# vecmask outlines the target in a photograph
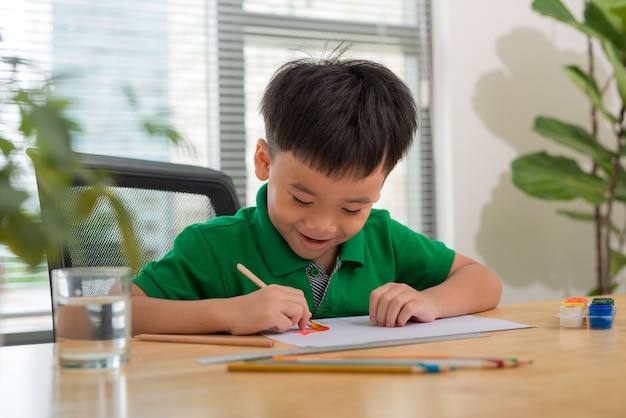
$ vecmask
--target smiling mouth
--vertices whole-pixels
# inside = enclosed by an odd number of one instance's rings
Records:
[[[315,239],[303,234],[301,234],[304,239],[312,243],[324,243],[330,241],[329,239],[325,239],[321,240],[319,239]]]

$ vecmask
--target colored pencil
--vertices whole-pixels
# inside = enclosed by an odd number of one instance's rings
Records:
[[[364,355],[357,355],[337,356],[339,355],[319,356],[306,355],[300,356],[274,356],[272,359],[276,361],[301,363],[312,364],[370,364],[389,365],[393,364],[402,365],[422,364],[435,365],[444,365],[455,368],[493,368],[514,367],[529,364],[528,361],[516,358],[482,358],[460,357],[452,357],[441,354],[429,355],[384,355],[380,356]]]
[[[273,362],[242,362],[240,363],[230,363],[227,367],[229,371],[245,371],[268,372],[334,372],[357,373],[394,373],[405,374],[428,373],[436,373],[448,371],[452,369],[445,367],[425,367],[418,365],[405,366],[401,365],[376,365],[332,364],[304,364]]]
[[[238,263],[236,267],[241,273],[260,288],[263,288],[267,286],[265,282],[264,282],[257,276],[253,273],[246,267],[240,263]]]
[[[337,354],[323,354],[302,354],[280,355],[273,356],[272,359],[286,361],[292,360],[321,359],[447,359],[452,357],[447,354],[420,354],[416,355],[396,354],[359,354],[355,353]]]
[[[163,334],[141,334],[134,337],[140,341],[163,342],[182,343],[201,344],[224,345],[259,347],[273,347],[274,341],[261,336],[255,337],[220,335],[185,335]]]

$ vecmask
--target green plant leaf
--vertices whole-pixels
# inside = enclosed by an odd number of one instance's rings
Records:
[[[558,209],[557,213],[567,217],[574,220],[589,222],[593,222],[595,219],[594,215],[590,213],[563,209]]]
[[[616,250],[612,248],[610,250],[610,273],[611,277],[615,277],[626,265],[626,255],[622,252]]]
[[[593,296],[597,296],[601,295],[601,294],[598,287],[594,287],[594,288],[590,290],[587,294],[587,296],[591,297]],[[619,284],[613,281],[609,287],[609,293],[614,293],[617,288],[618,288]]]
[[[607,57],[612,65],[615,79],[619,96],[622,102],[622,104],[626,104],[626,68],[623,62],[620,53],[613,44],[605,42],[603,44]]]
[[[537,12],[545,16],[550,17],[568,25],[587,35],[599,40],[603,43],[610,43],[616,46],[622,51],[626,46],[626,39],[624,35],[623,25],[618,25],[618,18],[622,21],[622,17],[617,13],[621,12],[621,7],[613,5],[610,1],[589,1],[585,9],[585,23],[578,22],[568,9],[558,0],[535,0],[532,4],[532,9]]]
[[[623,167],[619,166],[619,177],[615,191],[615,200],[622,202],[626,202],[626,172]],[[607,175],[611,175],[608,172]]]
[[[125,83],[122,87],[122,91],[132,109],[137,110],[139,109],[139,101],[137,96],[134,90],[129,84]]]
[[[606,109],[602,100],[602,95],[595,79],[588,74],[584,72],[577,66],[566,66],[564,69],[566,74],[570,79],[587,97],[591,102],[612,124],[617,123],[617,118],[610,114]]]
[[[19,65],[28,65],[31,61],[27,60],[21,58],[9,56],[1,56],[0,61],[9,65],[13,67],[17,67]]]
[[[577,21],[566,6],[564,6],[562,2],[558,0],[535,0],[532,4],[532,9],[537,12],[547,17],[549,17],[566,24],[587,35],[605,40],[605,36],[600,32],[597,32],[593,27]]]
[[[103,192],[93,187],[89,187],[81,191],[74,199],[72,206],[74,210],[72,215],[76,222],[80,223],[85,221],[92,212],[96,206],[98,199],[102,196]]]
[[[626,38],[621,28],[621,21],[617,15],[614,15],[604,2],[591,1],[587,3],[584,14],[585,18],[585,26],[589,28],[588,34],[604,42],[609,42],[622,50],[626,47]]]
[[[179,144],[185,140],[183,138],[178,131],[170,127],[166,127],[164,130],[164,135],[174,144]]]
[[[577,26],[577,22],[573,15],[569,11],[559,0],[535,0],[532,4],[532,9],[537,12],[545,16],[551,17],[555,19],[565,23],[573,26]]]
[[[614,26],[621,28],[621,32],[626,32],[626,0],[591,0],[602,8],[610,12],[610,16],[615,20]]]
[[[4,138],[0,137],[0,150],[1,150],[4,157],[8,157],[16,148],[14,144],[10,141]]]
[[[41,263],[46,249],[46,241],[39,223],[31,216],[18,210],[12,213],[8,216],[3,217],[3,222],[1,223],[0,236],[9,249],[23,261],[27,264],[33,267]]]
[[[133,227],[133,220],[131,215],[124,205],[124,203],[116,196],[108,192],[106,195],[115,211],[123,241],[125,253],[127,257],[129,265],[133,271],[137,270],[139,266],[139,245]]]
[[[12,187],[6,174],[7,172],[3,169],[0,179],[0,220],[6,216],[10,216],[15,212],[19,212],[22,204],[29,198],[28,193],[22,190],[16,189]]]
[[[591,158],[601,167],[608,168],[612,168],[612,161],[614,157],[614,153],[604,147],[582,127],[563,122],[554,118],[539,116],[534,120],[533,130],[541,135]]]
[[[609,185],[606,181],[582,170],[575,161],[567,158],[551,156],[544,152],[533,153],[519,157],[512,162],[512,182],[520,189],[531,196],[546,200],[571,200],[579,198],[595,205],[599,205],[605,202],[605,191]]]
[[[556,211],[559,214],[567,217],[573,220],[584,222],[588,222],[592,223],[595,222],[595,218],[594,214],[563,209],[560,209]],[[612,232],[616,234],[620,234],[621,232],[618,227],[617,228],[613,222],[610,227]]]

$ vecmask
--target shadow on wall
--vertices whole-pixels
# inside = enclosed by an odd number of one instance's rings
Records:
[[[556,214],[557,208],[581,209],[589,207],[579,202],[547,202],[527,196],[513,185],[509,167],[493,191],[491,201],[483,210],[480,230],[477,237],[477,247],[486,264],[496,271],[508,285],[520,289],[539,284],[563,296],[585,293],[594,286],[593,233],[591,224],[576,222]],[[532,29],[518,28],[497,40],[496,51],[504,67],[486,73],[479,79],[473,99],[474,108],[488,130],[515,150],[516,156],[533,151],[545,150],[550,153],[564,155],[568,151],[531,131],[534,118],[539,115],[553,116],[588,126],[588,106],[583,96],[565,76],[562,67],[567,64],[576,64],[586,69],[586,56],[582,53],[557,50],[545,35]]]

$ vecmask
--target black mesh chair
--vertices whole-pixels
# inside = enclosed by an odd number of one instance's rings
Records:
[[[216,216],[233,215],[240,207],[232,180],[222,172],[202,167],[89,154],[78,154],[82,166],[89,170],[105,171],[113,178],[108,190],[119,198],[130,212],[139,246],[139,260],[137,271],[149,261],[159,259],[171,249],[174,238],[188,225],[205,221]],[[126,265],[121,236],[112,208],[106,201],[98,203],[95,210],[83,221],[67,225],[68,237],[56,254],[48,254],[48,266],[50,270],[63,267],[106,266]],[[63,211],[67,208],[68,202],[54,202],[40,193],[40,205],[54,204],[57,210]],[[89,186],[77,183],[70,188],[70,196],[79,193]],[[45,211],[41,212],[45,223]]]

